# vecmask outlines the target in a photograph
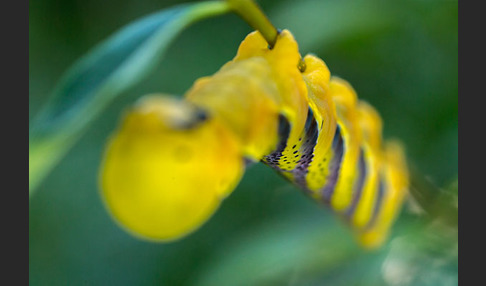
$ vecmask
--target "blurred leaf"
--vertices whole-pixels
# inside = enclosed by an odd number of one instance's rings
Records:
[[[336,44],[336,42],[348,40],[353,37],[364,35],[372,35],[378,31],[394,26],[398,23],[395,18],[396,14],[389,5],[382,1],[325,1],[306,0],[302,1],[287,1],[270,12],[269,18],[279,27],[291,30],[298,42],[302,52],[314,52],[326,46]]]
[[[449,227],[437,221],[432,223],[425,223],[421,221],[409,225],[409,229],[400,236],[391,241],[389,250],[382,266],[382,272],[386,285],[399,286],[409,286],[458,285],[458,235],[457,228]]]
[[[457,173],[454,179],[448,185],[443,188],[440,188],[433,183],[429,178],[423,176],[417,169],[415,165],[411,165],[411,179],[410,192],[414,201],[420,209],[419,213],[423,212],[428,220],[434,221],[438,220],[449,226],[457,229],[458,223],[458,184]]]
[[[80,137],[86,128],[115,97],[147,76],[159,63],[166,49],[173,39],[187,26],[199,20],[224,13],[229,11],[227,4],[221,1],[210,1],[198,3],[181,5],[150,15],[127,26],[101,44],[82,58],[67,72],[56,87],[50,99],[45,107],[31,123],[29,134],[29,195],[51,169]]]
[[[257,227],[250,226],[228,243],[217,248],[216,252],[205,258],[206,263],[202,266],[195,282],[197,286],[216,285],[344,285],[399,285],[403,286],[416,285],[457,285],[457,228],[446,225],[439,221],[432,222],[418,219],[410,214],[401,218],[388,242],[376,250],[368,251],[360,248],[345,225],[341,223],[333,216],[294,215],[287,217],[280,217],[276,220],[270,220]]]
[[[197,284],[201,286],[212,285],[291,285],[293,280],[298,286],[301,279],[307,279],[317,273],[321,275],[326,272],[330,272],[339,266],[356,258],[363,252],[345,227],[336,221],[334,217],[328,216],[324,220],[293,216],[266,223],[243,236],[239,237],[220,249],[210,263],[202,271]]]

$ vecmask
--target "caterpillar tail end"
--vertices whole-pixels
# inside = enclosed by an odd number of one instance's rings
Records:
[[[389,189],[383,199],[383,208],[373,225],[369,228],[362,232],[358,233],[358,240],[362,246],[368,249],[375,249],[383,245],[389,234],[390,229],[402,208],[403,203],[409,192],[409,175],[403,146],[399,141],[391,140],[385,143],[384,158],[386,166],[384,172],[386,183]]]
[[[235,187],[240,180],[244,170],[244,161],[240,154],[238,143],[224,127],[202,110],[184,101],[161,96],[146,96],[127,112],[115,134],[111,137],[107,145],[100,171],[100,189],[105,205],[115,221],[131,234],[143,239],[162,242],[172,241],[185,236],[197,229],[208,220],[217,209],[221,202]]]

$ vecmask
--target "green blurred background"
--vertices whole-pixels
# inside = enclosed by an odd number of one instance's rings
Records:
[[[457,285],[457,232],[452,228],[425,223],[421,216],[413,213],[413,204],[405,207],[388,243],[378,251],[366,252],[356,246],[349,231],[328,209],[313,202],[271,170],[261,164],[251,165],[240,184],[209,222],[190,236],[171,244],[157,244],[138,240],[124,232],[110,219],[100,200],[97,182],[99,164],[106,140],[116,126],[122,111],[142,95],[157,92],[182,95],[198,77],[212,74],[235,55],[238,45],[252,29],[235,15],[229,14],[196,23],[179,35],[171,45],[159,68],[141,83],[125,92],[104,111],[87,132],[40,186],[29,202],[29,280],[31,285]],[[448,192],[457,192],[458,154],[458,1],[279,1],[259,0],[259,4],[277,27],[290,29],[299,43],[302,54],[314,53],[324,60],[333,74],[348,80],[361,98],[375,106],[384,118],[384,138],[396,137],[404,142],[410,163],[421,175]],[[61,76],[80,56],[121,27],[152,12],[187,1],[124,0],[120,1],[39,0],[29,2],[29,120],[35,115]]]

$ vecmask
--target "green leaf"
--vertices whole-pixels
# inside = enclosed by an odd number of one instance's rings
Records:
[[[299,44],[299,48],[304,54],[308,52],[314,53],[317,51],[347,40],[353,37],[364,35],[372,35],[383,30],[398,26],[397,12],[394,6],[382,1],[323,1],[303,0],[301,1],[286,1],[272,10],[269,16],[277,27],[288,29],[292,32]]]
[[[330,217],[311,218],[302,216],[281,217],[278,221],[269,221],[237,238],[230,243],[223,246],[209,258],[200,273],[195,284],[199,286],[222,285],[301,285],[302,279],[307,279],[315,274],[322,275],[329,274],[337,268],[358,258],[364,252],[358,245],[347,228]]]
[[[208,2],[192,3],[178,6],[155,13],[126,26],[84,56],[67,71],[55,88],[49,100],[35,119],[30,123],[29,136],[29,195],[53,167],[80,137],[89,125],[115,97],[130,87],[138,83],[153,70],[160,62],[169,44],[184,28],[199,20],[229,12],[229,8],[225,1],[209,1]]]

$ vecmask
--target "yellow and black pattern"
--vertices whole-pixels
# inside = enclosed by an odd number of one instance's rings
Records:
[[[206,222],[240,181],[248,161],[261,161],[274,169],[312,198],[328,206],[348,223],[363,246],[372,247],[380,245],[386,237],[392,223],[400,209],[408,189],[408,174],[402,148],[398,142],[381,143],[382,125],[381,118],[374,108],[357,98],[355,91],[346,81],[331,75],[325,63],[313,54],[301,58],[296,41],[288,30],[282,30],[272,50],[259,33],[253,32],[242,42],[235,57],[213,75],[197,80],[181,100],[158,96],[145,97],[127,113],[119,129],[109,142],[102,167],[101,186],[107,207],[119,223],[137,236],[159,241],[170,241],[184,236],[194,231]],[[298,67],[303,60],[305,70]]]
[[[323,123],[316,120],[314,113],[319,111],[309,107],[305,125],[297,142],[289,142],[290,125],[284,117],[280,117],[279,141],[277,150],[263,157],[262,162],[276,170],[312,198],[330,207],[348,223],[360,234],[364,244],[371,246],[378,243],[375,236],[368,238],[379,223],[379,218],[384,216],[386,205],[392,203],[396,192],[406,192],[406,184],[399,186],[404,189],[394,189],[393,175],[386,175],[391,172],[397,172],[397,166],[392,166],[387,162],[381,149],[381,121],[377,113],[369,104],[353,98],[354,105],[348,106],[348,113],[353,112],[357,114],[355,122],[346,117],[338,118],[342,113],[337,112],[336,125],[332,143],[327,149],[316,148],[319,140],[323,140],[321,130]],[[347,89],[348,95],[355,97],[354,91],[344,80],[337,78],[331,78],[332,85],[338,90]],[[333,201],[333,195],[342,195],[343,190],[348,193],[349,200],[344,204],[337,205]],[[344,165],[353,167],[352,175],[341,174]],[[400,173],[395,175],[404,176],[404,161],[401,157]],[[340,101],[336,99],[335,104],[336,109],[342,108]],[[346,153],[358,149],[357,155],[351,156]],[[350,129],[359,134],[350,135]],[[343,189],[337,189],[338,185],[347,187]],[[358,126],[349,126],[351,123]],[[361,138],[361,142],[355,140]]]

